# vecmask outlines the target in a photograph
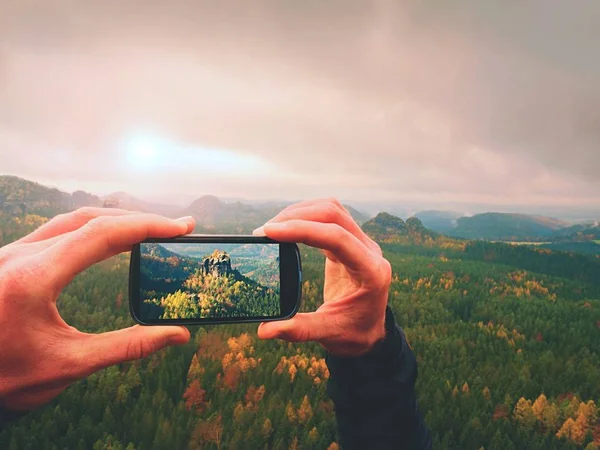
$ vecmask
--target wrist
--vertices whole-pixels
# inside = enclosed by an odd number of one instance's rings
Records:
[[[323,347],[333,356],[344,358],[360,357],[370,353],[381,346],[390,332],[394,333],[395,319],[389,308],[386,308],[384,316],[369,330],[364,332],[359,336],[353,335],[353,339],[340,342],[334,344],[322,343]]]
[[[384,320],[383,320],[366,335],[363,341],[363,345],[354,352],[351,356],[358,357],[366,355],[370,353],[381,345],[381,343],[385,341],[387,333]]]
[[[328,366],[333,377],[353,383],[362,380],[370,379],[374,378],[381,379],[394,374],[398,366],[402,364],[408,349],[403,332],[396,323],[393,313],[389,307],[386,309],[385,324],[385,338],[376,343],[368,352],[358,356],[342,355],[330,353],[327,357]]]

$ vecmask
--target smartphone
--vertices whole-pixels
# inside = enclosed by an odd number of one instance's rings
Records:
[[[142,325],[184,324],[193,325],[272,321],[288,319],[296,314],[300,306],[302,276],[300,254],[296,244],[278,242],[265,237],[247,236],[188,235],[167,239],[148,239],[134,246],[131,253],[130,274],[130,309],[133,320]]]

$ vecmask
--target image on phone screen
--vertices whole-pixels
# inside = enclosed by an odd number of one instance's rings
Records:
[[[145,321],[161,319],[181,319],[273,317],[280,316],[280,261],[278,244],[221,243],[181,243],[140,243],[140,318]]]

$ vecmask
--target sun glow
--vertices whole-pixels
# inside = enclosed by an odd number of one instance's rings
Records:
[[[238,175],[259,176],[275,172],[272,164],[258,156],[233,150],[187,145],[172,141],[153,134],[137,134],[132,136],[123,143],[122,149],[124,156],[124,162],[129,170],[148,172],[159,172],[185,173],[191,171],[195,173],[207,175]]]
[[[125,151],[128,163],[131,167],[140,168],[150,168],[158,166],[168,150],[165,142],[159,138],[149,135],[135,135],[126,142],[125,147]]]

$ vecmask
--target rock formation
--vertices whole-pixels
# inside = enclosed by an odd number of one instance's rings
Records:
[[[209,256],[205,257],[202,261],[202,272],[204,276],[209,274],[214,277],[218,277],[231,274],[232,273],[231,262],[230,256],[225,252],[221,252],[216,250]]]

